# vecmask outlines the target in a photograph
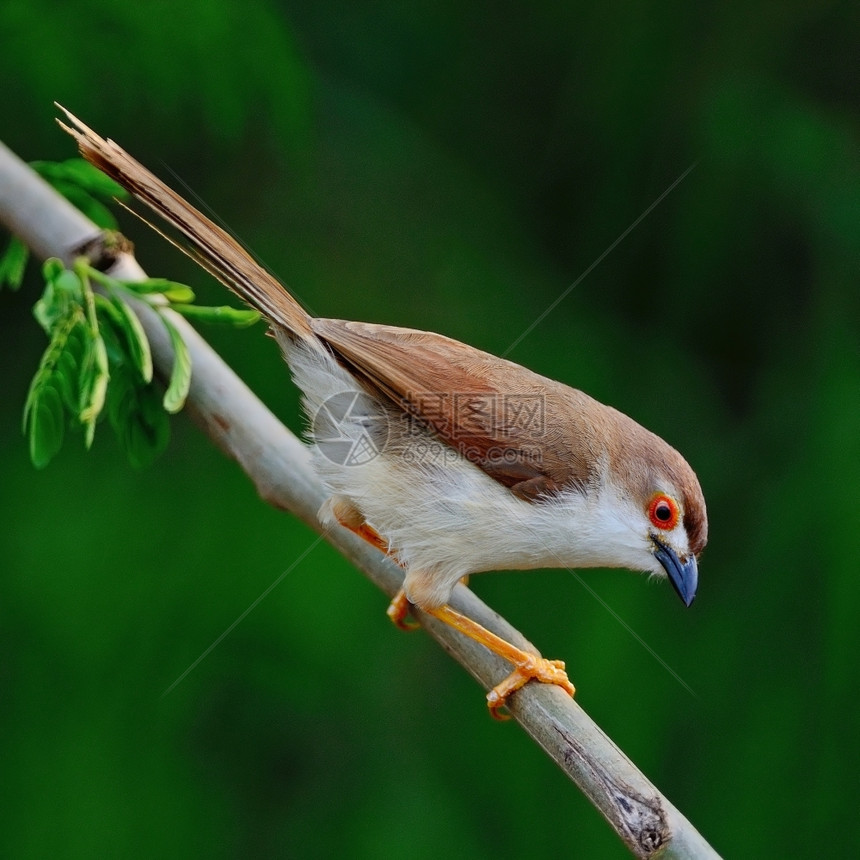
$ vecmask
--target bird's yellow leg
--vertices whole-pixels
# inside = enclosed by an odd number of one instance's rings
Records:
[[[446,605],[427,612],[474,640],[484,645],[492,651],[514,665],[514,671],[487,694],[487,703],[492,716],[497,719],[508,719],[499,709],[504,708],[508,696],[523,686],[530,680],[557,685],[573,697],[575,689],[566,674],[564,661],[549,660],[518,648],[462,614]]]
[[[572,696],[576,690],[566,675],[564,661],[549,660],[517,648],[474,621],[446,605],[428,612],[472,639],[478,642],[514,665],[514,671],[505,679],[493,688],[487,696],[487,704],[493,717],[500,720],[509,718],[500,710],[505,706],[508,696],[522,687],[530,680],[557,685]],[[399,564],[396,553],[376,530],[368,524],[359,510],[345,500],[334,500],[331,509],[338,523],[378,549]],[[387,615],[400,630],[411,631],[419,626],[411,617],[411,605],[402,587],[393,598],[387,610]],[[469,576],[464,576],[461,581],[466,584]]]
[[[340,525],[349,530],[385,554],[393,557],[388,543],[373,527],[369,525],[360,511],[347,500],[341,497],[334,497],[329,503],[331,513]]]
[[[331,511],[339,524],[352,532],[382,552],[394,561],[400,564],[395,552],[391,550],[387,541],[371,526],[367,523],[360,511],[345,499],[339,498],[331,502]],[[411,618],[411,605],[406,597],[404,590],[401,588],[392,600],[387,610],[387,615],[398,628],[405,631],[409,631],[419,628],[418,623]]]
[[[409,601],[403,588],[401,588],[394,597],[387,608],[387,615],[394,625],[400,629],[408,632],[419,628],[420,626],[414,619],[410,618],[411,614],[412,605]],[[460,578],[460,582],[467,586],[469,577],[468,574]]]

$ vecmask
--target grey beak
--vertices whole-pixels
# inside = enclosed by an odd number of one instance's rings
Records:
[[[655,546],[654,555],[665,569],[669,579],[685,606],[689,607],[695,598],[697,588],[698,576],[697,562],[694,555],[682,562],[674,550],[656,536],[651,536]]]

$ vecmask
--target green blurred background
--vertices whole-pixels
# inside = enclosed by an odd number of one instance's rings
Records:
[[[474,578],[472,587],[550,655],[567,659],[580,703],[720,851],[729,857],[844,857],[856,851],[860,480],[860,210],[858,6],[828,2],[611,4],[296,3],[196,0],[123,4],[101,0],[5,0],[0,7],[1,138],[26,159],[67,158],[74,147],[53,123],[56,99],[169,179],[172,169],[318,314],[429,328],[497,353],[505,351],[693,162],[698,164],[509,355],[623,410],[679,447],[699,473],[709,504],[711,532],[696,605],[685,612],[670,588],[621,571],[587,573],[587,583],[696,692],[693,696],[567,572],[505,573]],[[385,598],[325,544],[316,548],[169,695],[160,695],[315,539],[308,529],[262,503],[238,469],[180,416],[167,454],[145,472],[128,467],[105,426],[87,455],[76,438],[43,473],[32,469],[20,430],[22,403],[45,340],[29,313],[39,287],[33,275],[19,293],[0,293],[2,415],[0,567],[0,854],[21,857],[621,857],[627,853],[599,815],[517,728],[488,720],[479,688],[425,636],[399,634],[384,618]],[[257,330],[204,333],[288,425],[300,429],[296,396],[272,341]],[[205,302],[222,303],[224,291],[133,219],[122,220],[148,273],[192,282]]]

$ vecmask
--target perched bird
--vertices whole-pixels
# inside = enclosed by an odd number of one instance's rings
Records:
[[[678,452],[627,416],[573,388],[439,334],[375,324],[311,317],[274,277],[253,260],[241,246],[114,143],[103,139],[66,111],[82,155],[178,230],[188,241],[198,262],[268,320],[298,387],[310,422],[314,466],[330,495],[318,514],[324,527],[346,527],[394,558],[405,571],[403,587],[388,612],[402,626],[411,604],[443,620],[513,663],[513,673],[487,695],[495,717],[509,695],[531,679],[557,685],[574,694],[561,661],[547,660],[514,647],[447,605],[456,582],[468,574],[497,569],[623,567],[668,577],[684,604],[690,606],[697,589],[697,560],[707,541],[707,511],[697,476]]]

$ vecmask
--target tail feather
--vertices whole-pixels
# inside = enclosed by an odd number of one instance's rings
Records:
[[[313,339],[308,314],[274,277],[255,261],[239,243],[175,192],[111,140],[104,139],[59,105],[74,127],[69,127],[58,121],[62,128],[74,137],[84,158],[113,179],[182,234],[192,246],[194,259],[215,277],[275,325],[302,339]]]

